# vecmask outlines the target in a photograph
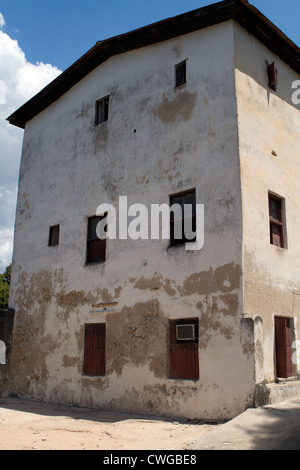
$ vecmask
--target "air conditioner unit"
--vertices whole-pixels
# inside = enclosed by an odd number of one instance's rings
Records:
[[[179,324],[177,325],[176,326],[176,339],[180,341],[194,340],[196,339],[195,324]]]

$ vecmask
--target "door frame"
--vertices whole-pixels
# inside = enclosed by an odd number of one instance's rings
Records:
[[[275,364],[275,373],[277,379],[286,378],[286,379],[294,376],[294,367],[292,359],[293,352],[294,332],[294,322],[293,318],[276,316],[274,318],[274,342]]]

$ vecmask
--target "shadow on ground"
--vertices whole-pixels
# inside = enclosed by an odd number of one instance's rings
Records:
[[[212,432],[192,444],[189,448],[203,450],[300,450],[300,398],[273,405],[255,409],[249,409],[234,419],[212,431]]]
[[[223,423],[212,421],[175,418],[170,418],[162,416],[150,415],[142,415],[131,413],[111,411],[99,408],[88,408],[78,407],[74,405],[61,405],[26,399],[24,399],[17,397],[9,397],[1,398],[0,396],[0,409],[2,408],[11,410],[37,414],[42,416],[63,417],[68,417],[74,419],[90,420],[94,422],[99,422],[115,423],[131,419],[140,420],[169,422],[171,423],[176,422],[187,425],[204,424],[218,425]]]

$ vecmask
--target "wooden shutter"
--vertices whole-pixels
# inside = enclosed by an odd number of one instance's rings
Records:
[[[277,71],[275,66],[275,62],[272,63],[267,65],[268,79],[268,85],[271,90],[276,91],[277,83]]]
[[[271,239],[271,244],[276,245],[274,246],[282,247],[282,227],[279,226],[271,223],[270,227]]]
[[[186,83],[186,60],[175,66],[175,86],[178,87]]]
[[[48,246],[54,246],[58,245],[59,241],[59,225],[54,225],[56,226],[51,226],[49,230],[49,237]]]
[[[180,323],[188,323],[193,322],[198,333],[198,319],[193,319],[191,320],[170,320],[170,378],[177,379],[181,379],[198,380],[199,378],[198,342],[198,334],[195,340],[187,341],[181,341],[176,338],[176,325]]]
[[[192,239],[185,236],[185,231],[188,229],[193,231],[193,233],[196,233],[196,199],[195,190],[193,190],[170,196],[170,206],[176,205],[181,206],[181,217],[179,218],[174,216],[174,212],[171,210],[170,219],[170,245],[178,245],[182,244],[196,241],[195,235]],[[185,205],[190,205],[192,210],[189,216],[185,211]],[[176,232],[177,237],[178,238],[174,237]]]
[[[284,232],[284,219],[282,199],[271,194],[269,194],[269,206],[270,228],[270,243],[277,246],[284,248],[285,247]]]
[[[105,260],[106,246],[105,240],[95,239],[97,240],[88,240],[87,245],[87,263],[91,263]]]
[[[106,97],[101,99],[96,102],[96,111],[95,124],[98,125],[108,120],[109,106],[109,96]]]
[[[86,324],[85,327],[84,359],[84,367],[83,373],[88,375],[105,376],[105,354],[106,332],[106,326],[103,322],[99,324]]]
[[[285,378],[293,376],[292,369],[292,350],[291,327],[291,320],[287,318],[281,318],[277,317],[275,320],[275,334],[276,356],[276,361],[277,377],[281,378]]]
[[[105,261],[106,255],[106,239],[102,239],[98,238],[96,230],[97,226],[101,219],[105,218],[106,214],[103,216],[93,216],[88,219],[87,244],[86,263],[90,263],[102,261]]]

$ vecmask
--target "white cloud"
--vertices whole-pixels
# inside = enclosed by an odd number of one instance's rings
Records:
[[[3,30],[6,25],[6,23],[2,14],[1,13],[0,11],[0,29],[1,29]]]
[[[6,87],[5,83],[1,80],[0,81],[0,104],[5,104],[6,102]]]
[[[3,31],[6,22],[0,12],[0,273],[4,271],[7,264],[11,262],[13,242],[13,235],[16,201],[19,167],[23,135],[23,130],[9,124],[5,119],[62,72],[52,65],[41,63],[33,64],[27,61],[24,53],[19,46],[17,41],[13,39]]]
[[[2,267],[1,272],[2,274],[4,271],[6,266],[8,266],[11,262],[11,256],[13,239],[14,229],[12,228],[8,228],[3,230],[0,229],[0,235],[1,239],[0,248],[0,266]]]

